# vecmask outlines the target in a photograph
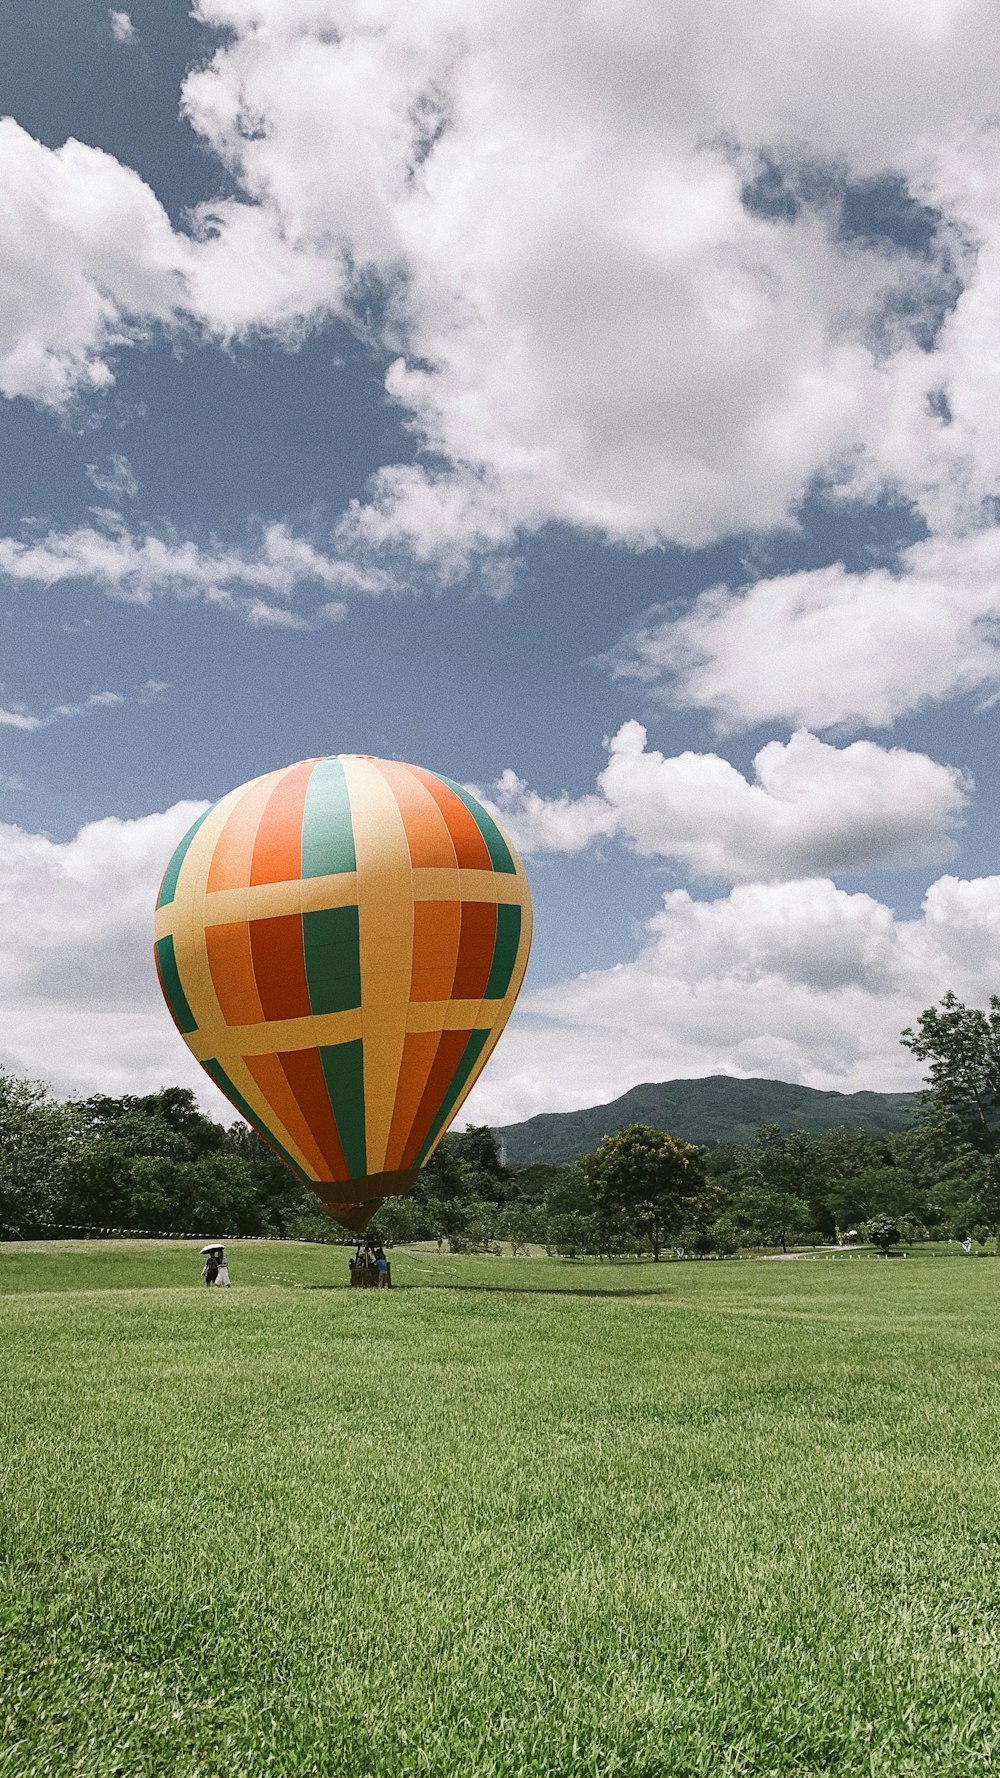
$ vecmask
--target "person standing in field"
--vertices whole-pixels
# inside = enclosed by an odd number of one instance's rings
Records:
[[[383,1248],[379,1246],[376,1251],[375,1261],[378,1275],[377,1282],[377,1288],[388,1288],[389,1282],[388,1261]]]
[[[202,1273],[206,1286],[213,1286],[217,1280],[219,1269],[217,1254],[215,1250],[210,1250],[207,1255]]]
[[[217,1251],[217,1275],[214,1281],[215,1286],[230,1288],[230,1279],[228,1265],[222,1248]]]

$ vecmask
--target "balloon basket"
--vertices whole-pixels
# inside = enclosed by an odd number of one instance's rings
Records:
[[[350,1279],[350,1288],[378,1288],[380,1275],[376,1267],[354,1267],[351,1272]],[[385,1275],[386,1281],[384,1288],[391,1288],[391,1263]]]
[[[349,1262],[350,1274],[350,1288],[391,1288],[391,1263],[387,1261],[381,1249],[377,1250],[359,1245],[354,1256]],[[384,1270],[380,1271],[378,1264],[379,1257],[384,1260]]]

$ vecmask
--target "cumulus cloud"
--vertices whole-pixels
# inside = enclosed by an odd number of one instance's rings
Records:
[[[971,784],[960,772],[916,752],[859,741],[839,749],[802,730],[787,742],[771,741],[756,754],[752,782],[720,755],[689,752],[669,758],[647,746],[646,729],[631,720],[608,742],[609,762],[598,778],[598,795],[544,799],[508,769],[495,787],[495,804],[518,845],[526,852],[580,852],[594,840],[615,834],[641,855],[674,859],[697,877],[730,880],[796,878],[820,872],[840,875],[944,861],[955,855],[954,827],[960,821]]]
[[[109,9],[109,22],[112,35],[116,42],[123,44],[133,43],[138,40],[138,33],[128,11]]]
[[[402,549],[452,575],[552,520],[640,547],[792,522],[797,502],[817,474],[869,492],[890,480],[923,504],[935,525],[971,524],[997,482],[996,367],[991,345],[999,250],[993,62],[999,27],[991,0],[924,0],[871,7],[854,0],[618,8],[528,7],[524,0],[434,0],[416,9],[397,0],[201,0],[195,14],[221,45],[183,84],[183,111],[236,186],[175,231],[149,188],[110,157],[72,142],[50,151],[8,120],[0,145],[10,236],[1,264],[0,389],[57,405],[112,378],[115,350],[158,324],[196,326],[222,341],[263,328],[294,338],[336,313],[391,361],[386,387],[425,449],[417,464],[386,464],[343,523],[350,547]],[[880,180],[930,219],[920,242],[898,228],[849,225],[845,193]],[[760,201],[770,169],[782,183],[780,202]]]
[[[624,640],[610,663],[618,675],[662,684],[667,700],[713,711],[723,729],[779,720],[822,728],[840,724],[883,726],[926,703],[973,692],[992,697],[1000,688],[1000,528],[991,527],[961,539],[930,538],[902,551],[899,569],[850,573],[840,564],[759,581],[744,590],[718,586],[703,593],[687,613],[654,618]]]
[[[342,601],[326,601],[308,617],[271,602],[275,597],[288,602],[303,585],[344,592],[379,592],[391,584],[386,574],[327,554],[279,523],[267,524],[257,548],[239,551],[214,542],[207,547],[176,537],[131,532],[111,513],[102,529],[88,524],[66,532],[50,532],[39,538],[0,537],[0,572],[16,581],[47,587],[86,580],[112,598],[145,605],[161,595],[200,599],[235,612],[253,625],[302,629],[339,620],[347,611]]]
[[[980,0],[868,9],[851,0],[801,6],[775,0],[750,12],[729,0],[712,7],[538,12],[515,0],[421,7],[202,0],[198,17],[227,34],[222,49],[184,84],[186,114],[247,194],[213,209],[202,277],[228,253],[242,265],[249,228],[274,278],[313,287],[317,252],[327,256],[326,302],[350,316],[379,284],[387,298],[378,342],[395,355],[386,385],[437,462],[386,466],[344,531],[360,545],[401,547],[458,575],[478,552],[506,548],[518,533],[558,519],[640,547],[783,523],[817,473],[872,490],[887,477],[954,516],[987,491],[974,467],[995,403],[977,393],[997,227],[990,196],[995,96],[982,65],[997,19]],[[849,179],[876,182],[889,168],[907,202],[922,201],[932,222],[920,251],[892,232],[846,227],[842,194]],[[786,201],[775,207],[746,201],[769,166],[786,178]],[[218,285],[201,303],[225,327],[229,293]],[[231,325],[249,321],[240,275]],[[947,387],[949,426],[928,399]],[[964,294],[945,330],[940,324],[964,282]]]
[[[0,825],[0,973],[5,1016],[0,1043],[0,1065],[18,1074],[47,1079],[61,1092],[143,1092],[174,1081],[198,1087],[204,1102],[219,1112],[222,1103],[200,1074],[163,1008],[152,960],[152,911],[160,878],[174,847],[206,804],[187,802],[135,821],[110,818],[85,825],[72,840],[60,843],[11,825]]]
[[[59,150],[48,149],[10,118],[0,119],[0,392],[7,397],[23,396],[62,409],[80,391],[104,389],[113,380],[108,358],[117,347],[145,337],[153,324],[170,322],[183,302],[182,246],[157,198],[139,176],[108,154],[70,139]]]
[[[920,1084],[919,1070],[899,1044],[899,1031],[950,988],[971,1004],[980,1004],[1000,979],[1000,877],[964,880],[946,875],[930,886],[918,918],[904,921],[870,895],[847,893],[826,879],[736,887],[724,898],[700,902],[681,889],[665,894],[663,908],[649,923],[647,941],[634,961],[530,992],[467,1107],[469,1118],[498,1124],[539,1113],[601,1102],[640,1082],[718,1073],[785,1079],[836,1091],[912,1089]]]

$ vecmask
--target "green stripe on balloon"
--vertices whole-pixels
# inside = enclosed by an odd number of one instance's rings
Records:
[[[361,977],[359,943],[359,910],[357,905],[304,911],[302,918],[305,963],[312,1015],[317,1016],[355,1009],[361,1005]]]
[[[320,1046],[319,1051],[329,1098],[350,1178],[364,1178],[368,1173],[366,1146],[363,1045],[361,1038],[335,1045]]]
[[[177,847],[167,867],[163,880],[157,902],[157,909],[174,902],[180,870],[191,844],[208,815],[212,812],[210,807],[191,826]]]
[[[475,820],[489,853],[494,871],[499,873],[516,874],[516,867],[506,842],[499,828],[482,804],[459,784],[442,776],[441,780],[459,797]]]
[[[422,1166],[439,1134],[449,1121],[455,1106],[473,1068],[491,1034],[489,1030],[474,1030],[470,1035],[462,1054],[444,1100],[415,1162],[417,1169]]]
[[[497,929],[492,963],[484,994],[485,1000],[501,1000],[507,992],[517,956],[521,932],[521,907],[516,904],[499,904],[497,910]]]
[[[188,1035],[197,1031],[198,1027],[185,993],[177,964],[173,936],[169,934],[156,941],[156,954],[163,992],[181,1032]]]
[[[318,762],[309,779],[302,822],[302,876],[312,878],[356,870],[356,856],[349,794],[342,762],[335,756]]]
[[[261,1135],[301,1180],[310,1185],[314,1184],[312,1178],[293,1158],[243,1097],[216,1059],[203,1060],[202,1066],[223,1093],[257,1133]]]

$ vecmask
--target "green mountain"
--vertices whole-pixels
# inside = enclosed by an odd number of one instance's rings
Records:
[[[776,1122],[784,1132],[803,1131],[815,1135],[837,1126],[878,1135],[907,1129],[919,1104],[919,1094],[863,1092],[844,1094],[768,1079],[745,1079],[717,1076],[638,1085],[611,1103],[569,1112],[545,1114],[496,1130],[511,1166],[543,1162],[564,1164],[595,1149],[603,1136],[638,1121],[669,1132],[685,1140],[706,1146],[745,1141],[759,1126]]]

